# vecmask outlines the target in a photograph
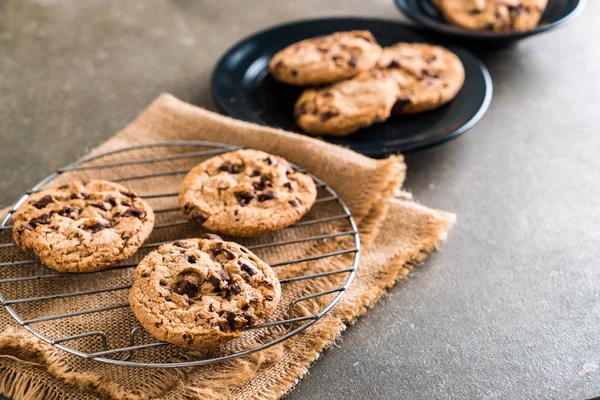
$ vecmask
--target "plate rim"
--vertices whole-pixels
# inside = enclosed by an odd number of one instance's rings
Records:
[[[398,11],[422,28],[438,33],[448,34],[456,38],[484,41],[507,41],[524,39],[528,37],[558,29],[565,26],[581,15],[587,3],[587,0],[575,0],[577,3],[574,9],[568,14],[554,21],[531,30],[520,32],[492,32],[472,31],[441,22],[429,17],[423,13],[416,13],[412,8],[407,6],[407,0],[393,0]]]
[[[212,99],[220,112],[229,117],[238,119],[232,111],[231,104],[226,101],[225,96],[219,95],[216,83],[219,74],[226,70],[225,63],[237,50],[248,42],[264,34],[290,26],[330,21],[347,22],[370,22],[396,25],[400,27],[414,31],[425,42],[436,44],[430,39],[421,35],[424,29],[401,21],[379,18],[348,16],[350,17],[328,17],[310,18],[287,21],[259,30],[244,37],[233,44],[221,55],[215,65],[211,74],[211,85],[210,92]],[[479,122],[489,109],[493,97],[494,87],[490,72],[484,62],[469,50],[449,43],[448,48],[455,48],[464,52],[476,62],[483,78],[485,93],[477,111],[456,129],[440,138],[436,137],[410,145],[396,146],[375,150],[359,151],[351,148],[349,149],[369,157],[382,158],[394,154],[406,153],[429,148],[443,144],[462,135]],[[253,118],[249,120],[245,119],[240,120],[276,129],[278,128],[268,124],[262,119]],[[303,133],[291,132],[297,134]]]

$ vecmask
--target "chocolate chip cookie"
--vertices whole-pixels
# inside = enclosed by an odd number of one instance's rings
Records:
[[[381,47],[377,44],[375,39],[369,31],[350,31],[348,32],[340,32],[301,41],[289,46],[274,55],[269,65],[269,70],[276,79],[285,83],[301,86],[326,84],[335,82],[355,76],[364,71],[371,69],[375,64],[381,52]]]
[[[298,125],[306,132],[310,134],[340,136],[347,135],[360,129],[385,120],[390,116],[392,108],[398,96],[398,86],[394,78],[387,71],[379,70],[365,72],[354,78],[324,87],[305,90],[296,102],[294,109],[294,117]]]
[[[396,101],[392,110],[392,114],[412,114],[436,108],[452,100],[460,90],[464,82],[465,76],[464,68],[459,58],[453,53],[443,47],[419,43],[399,43],[393,46],[385,48],[381,57],[378,62],[378,68],[389,73],[396,81],[399,89]]]
[[[14,222],[13,235],[16,244],[21,248],[31,250],[38,256],[43,264],[56,270],[67,272],[86,272],[107,269],[133,254],[151,233],[154,223],[154,213],[150,206],[132,191],[118,184],[101,180],[90,180],[67,183],[32,194],[29,198],[13,215]]]
[[[216,234],[204,239],[189,239],[162,245],[143,259],[135,270],[134,282],[129,295],[129,301],[134,314],[146,330],[158,339],[189,348],[202,348],[213,347],[240,336],[243,329],[262,320],[276,309],[281,294],[280,283],[270,267],[250,251],[235,243],[222,241]]]
[[[525,31],[533,29],[538,26],[541,17],[547,4],[547,0],[436,0],[435,4],[440,10],[446,20],[455,25],[471,30],[487,30],[497,32]]]
[[[261,151],[251,150],[239,150],[217,156],[204,161],[193,168],[184,179],[182,183],[179,198],[183,212],[191,219],[211,231],[236,236],[255,236],[270,233],[284,228],[299,220],[314,204],[316,197],[316,187],[310,176],[295,171],[285,159]]]

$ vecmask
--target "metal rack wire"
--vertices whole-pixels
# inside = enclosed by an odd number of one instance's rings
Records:
[[[246,240],[232,238],[258,254],[279,273],[282,286],[282,303],[272,318],[247,328],[240,339],[220,348],[198,354],[155,339],[146,333],[132,316],[127,301],[113,301],[121,295],[125,296],[131,286],[132,272],[145,252],[165,243],[183,238],[168,231],[172,228],[186,228],[186,237],[199,236],[202,229],[182,216],[177,205],[177,187],[180,179],[196,164],[206,158],[235,150],[241,147],[201,141],[176,141],[133,146],[96,155],[61,168],[41,181],[18,200],[0,223],[0,257],[11,261],[0,262],[0,302],[18,323],[39,338],[69,353],[103,362],[124,366],[165,368],[201,365],[228,360],[256,352],[282,342],[308,328],[324,316],[338,302],[353,280],[359,260],[360,241],[357,227],[348,208],[331,187],[307,171],[295,166],[296,170],[309,174],[317,185],[318,195],[315,205],[303,219],[285,230],[266,237]],[[160,202],[158,206],[152,204],[157,218],[152,236],[132,258],[110,270],[76,274],[56,272],[40,264],[39,260],[18,249],[12,240],[11,216],[31,194],[44,188],[58,179],[72,179],[95,177],[124,183],[138,191],[145,200]],[[173,188],[159,187],[162,191],[143,194],[143,190],[157,187],[149,182],[156,178],[171,180]],[[96,313],[98,323],[91,327],[73,321],[79,317]],[[60,293],[53,293],[45,283],[55,279],[63,279]],[[282,249],[298,249],[298,255],[291,259],[281,259]],[[53,313],[55,308],[71,310],[67,312]],[[148,155],[150,149],[155,153],[166,153],[159,156]],[[101,287],[85,288],[91,282]],[[51,329],[45,329],[51,323],[59,324]],[[89,302],[99,306],[86,307]],[[154,236],[161,236],[159,241],[153,240]]]

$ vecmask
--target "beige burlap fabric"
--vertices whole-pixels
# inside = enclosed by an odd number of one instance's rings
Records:
[[[426,208],[409,200],[401,188],[406,166],[400,156],[377,161],[305,136],[233,120],[184,103],[168,95],[162,95],[132,123],[114,137],[92,152],[99,153],[139,144],[170,140],[205,140],[245,146],[278,154],[307,169],[331,185],[350,208],[359,226],[362,242],[361,260],[355,280],[338,305],[306,331],[264,351],[223,363],[180,369],[138,369],[108,365],[69,354],[41,341],[17,325],[5,311],[0,311],[0,325],[4,327],[0,337],[0,392],[14,399],[28,398],[37,399],[150,398],[175,399],[188,398],[229,399],[279,398],[292,388],[322,351],[336,339],[345,328],[377,301],[394,282],[403,277],[444,239],[454,220],[453,214]],[[50,337],[58,337],[64,332],[84,332],[94,329],[117,333],[134,322],[128,308],[120,308],[110,312],[60,320],[43,328]],[[106,279],[91,279],[87,276],[71,277],[68,283],[58,280],[43,284],[4,285],[1,290],[7,298],[62,293],[68,285],[75,285],[80,290],[93,289],[101,285],[127,284],[132,275],[129,270],[115,273]],[[115,293],[46,303],[19,310],[25,314],[50,315],[126,301],[127,289]],[[348,237],[309,245],[291,246],[274,251],[269,257],[297,257],[335,249],[348,244]],[[298,295],[334,287],[340,283],[340,276],[302,282],[287,288],[282,304]],[[349,255],[334,260],[310,262],[278,270],[280,277],[317,272],[339,265],[347,265]],[[131,184],[141,194],[176,191],[180,176],[167,176],[150,182]],[[110,175],[102,170],[84,171],[83,176],[118,179],[120,174],[136,175],[156,172],[153,165],[119,168]],[[199,234],[189,224],[153,233],[151,241],[160,241],[175,236],[188,237]],[[192,359],[203,355],[174,353],[166,350],[143,355],[148,361],[169,359]],[[296,315],[313,313],[325,303],[315,300],[301,306]],[[160,148],[140,151],[140,156],[168,155],[181,149]],[[255,334],[232,346],[244,346],[266,340],[270,332],[265,337]],[[167,169],[188,168],[190,160],[173,160],[166,164]],[[155,199],[154,207],[176,205],[176,200]],[[181,214],[175,213],[161,215],[162,222],[181,219]],[[129,153],[113,157],[110,161],[123,161],[139,155]],[[4,269],[2,277],[18,276],[27,270],[13,271]],[[335,226],[311,227],[307,232],[312,235]],[[1,261],[8,261],[17,256],[3,251]],[[98,343],[89,343],[84,349],[91,352]],[[5,232],[1,242],[10,241],[9,234]],[[109,345],[127,345],[118,341]]]

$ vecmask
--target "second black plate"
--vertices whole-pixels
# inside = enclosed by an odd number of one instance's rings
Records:
[[[303,21],[281,25],[255,34],[240,42],[226,52],[216,66],[212,78],[212,89],[215,102],[224,113],[239,119],[293,131],[300,132],[293,119],[293,106],[303,89],[276,82],[268,72],[268,62],[276,52],[297,41],[338,31],[357,30],[370,30],[383,47],[400,42],[430,42],[419,35],[418,31],[400,23],[382,20],[353,18],[332,18]],[[390,154],[410,151],[443,143],[467,131],[483,116],[490,104],[493,92],[491,79],[485,65],[468,51],[459,48],[449,47],[462,60],[466,75],[463,88],[452,102],[438,109],[413,116],[393,117],[382,123],[376,124],[345,137],[321,137],[326,141],[343,146],[372,157],[381,157]]]

